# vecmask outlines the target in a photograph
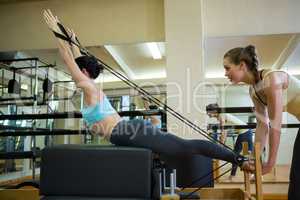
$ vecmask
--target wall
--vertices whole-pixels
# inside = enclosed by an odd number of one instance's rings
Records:
[[[296,0],[224,0],[203,0],[204,4],[205,28],[204,27],[206,37],[215,37],[251,35],[279,34],[284,33],[296,33],[300,32],[300,25],[298,22],[300,15],[299,11],[300,9],[300,1]]]
[[[42,10],[49,8],[58,16],[63,23],[74,29],[84,46],[91,46],[107,44],[114,44],[135,43],[145,41],[164,41],[164,30],[163,1],[159,0],[87,0],[83,1],[79,0],[47,0],[43,1],[28,2],[12,4],[0,4],[0,25],[1,29],[0,46],[0,51],[35,49],[47,49],[56,47],[53,36],[43,21],[42,14]]]

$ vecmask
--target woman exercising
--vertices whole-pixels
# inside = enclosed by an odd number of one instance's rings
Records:
[[[131,120],[127,121],[123,120],[113,108],[102,90],[98,89],[93,81],[99,74],[102,70],[103,67],[93,58],[88,56],[80,56],[80,52],[78,48],[73,45],[70,48],[70,44],[61,39],[58,38],[58,46],[60,54],[68,69],[77,87],[83,90],[85,107],[81,110],[83,118],[94,134],[98,134],[108,139],[113,144],[121,146],[127,146],[147,148],[152,150],[157,153],[166,154],[200,154],[206,156],[231,162],[239,165],[240,166],[247,166],[248,162],[244,161],[243,157],[221,146],[206,140],[186,140],[169,133],[164,132],[148,123],[143,120]],[[61,33],[58,23],[57,17],[54,17],[50,11],[46,10],[44,13],[44,19],[50,29],[55,32]],[[71,38],[75,39],[75,34],[71,30]]]
[[[262,165],[262,173],[265,174],[271,171],[275,164],[279,145],[282,119],[282,112],[286,111],[295,116],[300,121],[300,80],[281,70],[258,70],[258,61],[256,51],[254,46],[250,45],[244,48],[240,47],[229,50],[224,56],[223,62],[225,70],[225,74],[231,82],[236,83],[243,82],[251,86],[249,92],[255,107],[257,122],[255,140],[259,142],[265,147],[266,137],[269,133],[269,154],[267,162]],[[300,182],[300,129],[299,129],[294,146],[293,153],[290,176],[290,180],[288,196],[289,200],[300,199],[300,192],[299,188]]]

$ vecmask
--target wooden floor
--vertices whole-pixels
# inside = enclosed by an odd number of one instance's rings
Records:
[[[263,179],[263,186],[264,200],[286,200],[287,198],[289,174],[289,166],[283,165],[278,165],[273,173],[264,176]],[[230,190],[231,189],[235,189],[235,190],[239,188],[243,190],[244,190],[243,180],[243,174],[239,169],[237,172],[236,178],[235,176],[232,180],[229,180],[229,176],[227,175],[223,176],[216,184],[215,182],[215,187],[217,190],[220,189]],[[0,182],[0,186],[3,185],[8,185],[15,184],[21,182],[25,180],[32,179],[30,178],[32,177],[28,176],[27,177],[19,178],[14,180],[6,181],[2,181]],[[255,186],[253,183],[251,186],[251,191],[253,195],[255,192]],[[222,169],[225,170],[227,169]]]

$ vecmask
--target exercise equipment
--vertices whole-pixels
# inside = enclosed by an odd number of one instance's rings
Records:
[[[180,196],[179,195],[175,193],[176,181],[176,175],[173,173],[171,173],[170,176],[170,192],[165,194],[162,194],[160,198],[160,200],[179,200],[180,198]]]
[[[30,97],[22,97],[8,98],[0,98],[0,102],[12,101],[16,101],[20,100],[21,101],[33,100],[36,98],[32,96],[28,96]]]
[[[43,87],[43,92],[46,93],[50,93],[52,90],[53,84],[51,80],[47,77],[43,82],[42,89]]]
[[[34,150],[30,151],[16,152],[0,152],[0,160],[3,159],[1,160],[14,159],[29,159],[29,158],[31,159],[40,157],[40,150]]]
[[[13,94],[20,94],[21,88],[20,84],[19,83],[15,78],[15,70],[13,70],[13,79],[9,80],[8,85],[8,93]]]
[[[254,107],[206,107],[206,112],[223,113],[253,113],[255,111]]]
[[[126,147],[106,146],[80,145],[57,145],[59,146],[50,147],[43,149],[41,155],[42,161],[41,166],[40,183],[34,182],[21,183],[15,187],[18,188],[23,185],[26,186],[30,185],[39,188],[44,200],[63,200],[72,199],[76,200],[88,198],[109,199],[137,199],[158,199],[169,200],[186,199],[198,199],[200,195],[204,199],[227,199],[250,200],[250,190],[232,189],[208,188],[197,189],[191,188],[176,188],[176,170],[171,170],[170,181],[170,188],[164,187],[161,164],[157,164],[153,159],[155,157],[150,150],[146,149]],[[256,199],[262,199],[261,180],[261,171],[256,170]],[[260,156],[256,152],[255,157],[255,165],[257,169],[261,169]],[[259,153],[259,145],[255,145],[255,150]],[[11,193],[16,191],[21,192],[21,190],[16,190],[12,189]],[[181,196],[181,191],[185,192],[185,196]],[[248,183],[250,184],[249,178]]]
[[[75,118],[82,118],[82,114],[79,112],[62,112],[58,113],[52,113],[32,114],[27,114],[7,115],[0,115],[0,120],[18,120],[37,119],[56,119]],[[118,112],[120,116],[142,116],[161,115],[165,115],[165,112],[162,110],[145,110],[143,111],[124,111]]]
[[[200,155],[165,155],[161,154],[159,158],[164,164],[164,169],[163,173],[164,181],[163,179],[164,188],[168,188],[166,187],[170,186],[165,184],[169,181],[167,177],[167,174],[173,173],[176,178],[175,185],[180,188],[205,186],[203,187],[214,187],[213,174],[209,173],[213,170],[212,162],[211,158]],[[191,182],[195,177],[202,177],[201,179],[192,183]]]
[[[60,145],[49,148],[45,148],[42,152],[42,157],[40,177],[40,194],[44,196],[44,200],[60,200],[71,199],[78,200],[90,197],[112,199],[121,199],[125,197],[128,199],[152,199],[153,197],[151,189],[154,182],[152,182],[152,153],[149,149],[110,146],[76,145]]]
[[[6,131],[8,130],[1,132],[0,130],[0,137],[15,136],[40,136],[45,135],[43,136],[56,135],[86,135],[90,134],[89,131],[85,130],[72,130],[58,129],[48,130],[50,129],[44,130],[34,130],[30,129],[26,130],[22,129],[24,130],[14,130]]]
[[[207,127],[208,130],[212,130],[225,129],[255,129],[257,124],[255,123],[249,123],[246,125],[225,125],[221,126],[218,124],[209,124]],[[289,124],[282,124],[281,127],[284,128],[300,128],[300,124],[298,123],[299,124],[293,123]]]

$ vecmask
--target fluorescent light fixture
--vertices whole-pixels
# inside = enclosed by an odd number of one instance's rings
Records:
[[[28,90],[28,85],[26,84],[21,84],[21,89],[26,90]]]
[[[290,75],[300,75],[300,70],[287,70]]]
[[[136,79],[139,80],[141,80],[146,79],[144,80],[151,79],[156,79],[165,78],[167,77],[166,72],[167,71],[162,70],[164,71],[149,72],[142,74],[136,75]]]
[[[153,59],[161,59],[162,57],[161,53],[158,47],[157,43],[153,42],[149,43],[147,43],[147,45],[152,55]]]
[[[287,72],[291,75],[300,75],[300,71],[299,66],[284,66],[280,69],[283,70]]]

